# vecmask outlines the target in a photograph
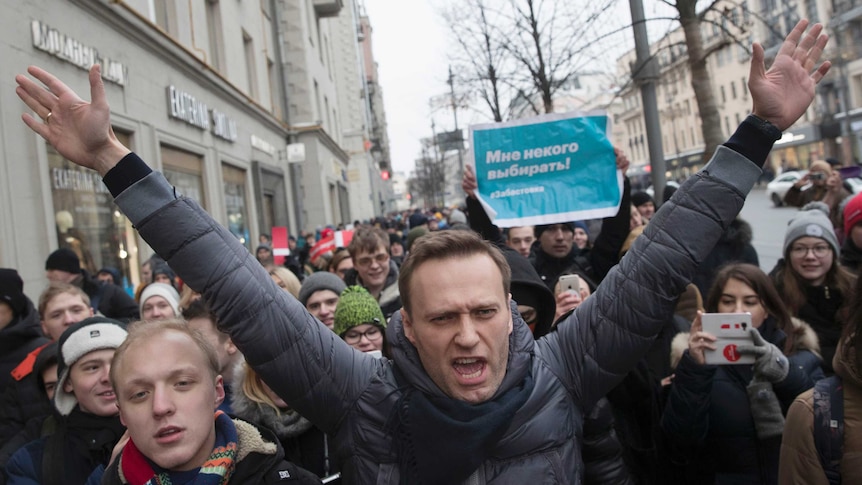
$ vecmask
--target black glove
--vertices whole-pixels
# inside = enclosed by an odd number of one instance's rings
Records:
[[[754,366],[755,377],[771,383],[779,383],[785,379],[789,371],[789,363],[787,358],[779,348],[772,344],[764,340],[757,329],[751,329],[750,331],[754,345],[740,345],[738,348],[738,353],[757,356]]]

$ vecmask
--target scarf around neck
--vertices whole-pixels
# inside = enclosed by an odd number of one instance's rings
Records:
[[[225,485],[229,482],[235,468],[238,444],[238,435],[235,425],[228,415],[221,411],[217,411],[214,416],[216,432],[215,446],[212,452],[200,468],[197,477],[189,484],[200,485]],[[120,460],[120,467],[127,482],[132,485],[171,485],[170,473],[165,470],[155,470],[151,463],[137,448],[131,439],[123,450]]]
[[[396,405],[388,424],[393,436],[399,458],[400,484],[419,484],[460,483],[467,479],[488,457],[496,444],[508,428],[518,409],[526,402],[534,387],[532,376],[529,372],[521,382],[494,399],[475,405],[442,396],[430,396],[412,387],[408,387]]]

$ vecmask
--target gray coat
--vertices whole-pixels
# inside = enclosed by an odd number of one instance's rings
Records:
[[[578,484],[583,478],[580,447],[583,413],[622,379],[648,349],[653,339],[672,314],[676,299],[724,230],[741,210],[745,196],[761,173],[758,166],[726,147],[720,147],[710,164],[699,175],[692,177],[658,213],[619,265],[612,270],[597,291],[553,333],[535,342],[516,309],[507,372],[497,395],[517,385],[530,370],[536,386],[491,454],[474,476],[479,483]],[[354,350],[312,317],[296,299],[277,287],[245,247],[190,199],[177,196],[162,175],[152,172],[119,195],[116,200],[147,241],[189,285],[202,292],[220,319],[220,324],[267,383],[295,409],[333,437],[346,484],[398,484],[398,466],[392,439],[384,427],[400,394],[393,369],[397,366],[407,384],[433,396],[442,394],[421,366],[416,350],[405,338],[398,312],[389,325],[386,336],[393,347],[393,360],[378,359]]]

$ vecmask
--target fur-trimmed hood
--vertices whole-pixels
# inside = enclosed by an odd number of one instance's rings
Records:
[[[792,331],[795,337],[793,348],[787,355],[791,355],[804,350],[814,353],[817,357],[822,359],[818,338],[814,330],[805,322],[795,317],[791,317]],[[688,348],[689,332],[684,332],[676,335],[672,341],[670,357],[671,361],[671,367],[676,368],[684,352]]]

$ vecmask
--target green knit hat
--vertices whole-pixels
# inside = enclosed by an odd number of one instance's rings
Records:
[[[386,321],[378,302],[366,289],[357,285],[346,287],[341,294],[334,314],[334,330],[337,335],[341,336],[353,327],[364,324],[374,324],[384,330],[386,326]]]

